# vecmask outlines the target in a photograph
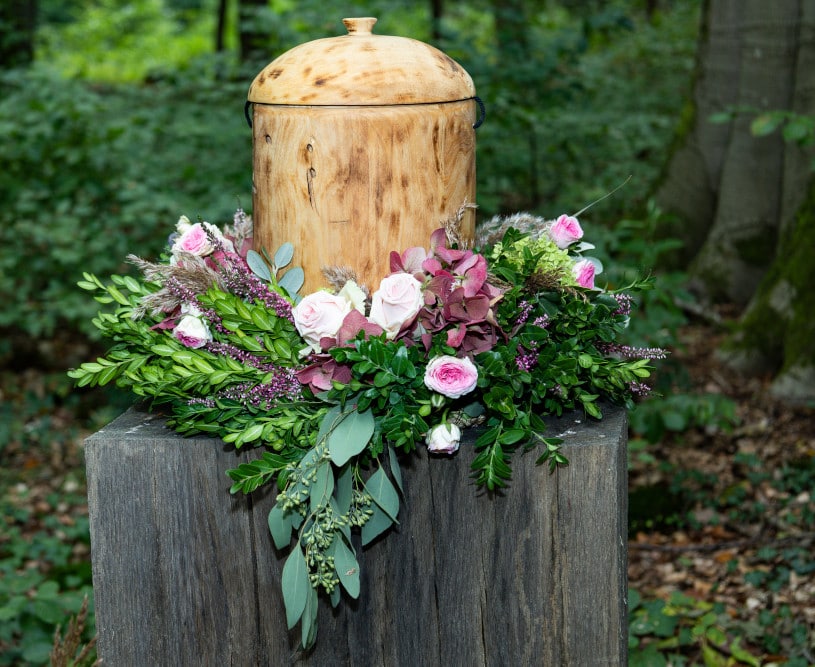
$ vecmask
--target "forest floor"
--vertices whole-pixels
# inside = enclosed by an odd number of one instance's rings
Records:
[[[730,428],[698,428],[665,437],[659,443],[647,445],[639,457],[632,450],[629,477],[630,500],[632,508],[629,547],[629,586],[644,596],[668,600],[678,592],[698,601],[722,603],[726,627],[731,620],[765,664],[786,662],[792,654],[799,657],[795,664],[815,664],[815,488],[815,410],[810,407],[791,407],[769,396],[769,378],[744,378],[723,365],[714,353],[723,335],[709,326],[696,324],[680,331],[681,348],[671,352],[686,367],[695,392],[726,395],[736,403],[736,423]],[[647,503],[646,512],[637,509],[639,501]]]
[[[630,453],[631,531],[629,545],[629,584],[643,599],[676,600],[677,592],[683,594],[685,612],[692,622],[713,603],[720,603],[717,623],[730,633],[734,624],[754,655],[760,655],[765,664],[794,654],[811,664],[815,619],[815,409],[792,408],[768,397],[766,378],[743,379],[723,366],[713,354],[721,335],[707,325],[695,324],[681,330],[681,348],[673,353],[689,373],[694,391],[725,395],[735,401],[737,422],[732,428],[707,427],[671,434],[655,444],[633,441]],[[10,401],[9,391],[25,392],[47,408],[47,426],[42,425],[44,409],[34,412],[1,451],[4,469],[0,483],[6,528],[0,536],[0,556],[14,547],[11,543],[45,533],[61,535],[70,551],[63,559],[85,568],[90,555],[86,537],[77,535],[87,523],[81,443],[84,435],[69,403],[48,403],[49,375],[30,370],[19,372],[13,381],[3,372],[0,401]],[[37,569],[47,577],[50,565],[48,550],[27,559],[24,567]],[[70,434],[65,437],[47,438],[54,433]],[[657,632],[654,641],[671,635]],[[653,628],[640,631],[644,639]]]

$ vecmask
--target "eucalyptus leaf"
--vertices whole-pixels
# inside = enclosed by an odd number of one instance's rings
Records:
[[[398,457],[394,448],[390,446],[387,449],[388,452],[389,462],[391,473],[395,481],[400,492],[404,494],[403,484],[400,466],[399,467]]]
[[[316,589],[310,587],[307,594],[305,607],[302,615],[301,634],[301,640],[303,648],[310,648],[314,643],[316,639],[317,629],[318,597]]]
[[[343,539],[338,537],[335,541],[334,558],[335,569],[341,583],[350,596],[355,599],[358,598],[360,591],[360,571],[359,564],[354,554],[348,547]]]
[[[338,466],[342,466],[352,457],[362,452],[366,447],[374,432],[375,422],[372,412],[368,410],[361,413],[354,408],[329,434],[328,439],[329,454],[333,463]]]
[[[371,507],[373,514],[362,527],[361,532],[361,538],[363,546],[368,544],[391,526],[393,522],[390,517],[381,510],[378,505],[375,504]]]
[[[316,442],[318,443],[330,434],[330,433],[339,421],[344,418],[343,410],[341,405],[338,404],[333,406],[326,412],[321,421],[317,436]]]
[[[330,462],[325,461],[317,467],[315,474],[315,479],[309,488],[310,496],[310,508],[312,512],[316,512],[321,506],[327,505],[334,489],[334,479]]]
[[[268,518],[268,525],[276,548],[282,549],[289,545],[291,538],[292,525],[291,512],[287,513],[280,505],[276,504],[269,513]]]
[[[292,260],[294,252],[294,247],[292,243],[286,242],[278,248],[274,255],[273,264],[276,271],[277,271],[287,266]]]
[[[289,295],[293,296],[297,294],[303,285],[305,280],[305,275],[303,269],[300,267],[293,267],[286,272],[281,278],[278,283],[280,287],[284,289]]]
[[[259,253],[251,249],[247,252],[246,259],[247,264],[254,274],[262,280],[269,282],[272,276],[269,268]]]
[[[294,547],[284,565],[281,577],[281,584],[286,612],[288,630],[292,628],[303,615],[307,602],[309,591],[313,590],[310,586],[306,561],[299,544]]]
[[[384,470],[381,466],[365,483],[365,488],[379,507],[395,522],[398,514],[399,506],[399,499],[396,490]]]
[[[475,418],[481,415],[485,412],[485,408],[481,403],[477,402],[473,402],[468,404],[462,408],[462,412],[466,415],[471,418]]]
[[[353,487],[354,465],[346,465],[337,478],[334,493],[338,514],[343,515],[347,514],[350,509],[353,493]]]

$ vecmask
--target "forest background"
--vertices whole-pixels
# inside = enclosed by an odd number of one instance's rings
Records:
[[[7,0],[0,9],[0,342],[0,665],[48,664],[56,624],[64,626],[92,588],[81,439],[126,409],[131,398],[114,390],[76,391],[64,373],[102,349],[89,323],[97,308],[75,285],[84,270],[103,276],[128,269],[121,261],[128,252],[155,258],[179,214],[223,224],[239,205],[251,210],[251,135],[242,112],[249,83],[268,61],[301,42],[342,33],[341,17],[377,15],[376,33],[408,36],[434,44],[465,66],[487,108],[487,120],[477,133],[479,219],[525,210],[550,218],[578,211],[626,182],[623,188],[580,215],[587,239],[598,246],[609,285],[622,285],[634,275],[655,274],[657,287],[645,295],[630,329],[630,344],[667,347],[672,353],[655,379],[654,393],[630,415],[630,652],[632,665],[815,664],[814,559],[815,457],[812,323],[796,307],[813,299],[803,288],[812,276],[812,157],[815,87],[796,71],[815,54],[814,19],[805,0],[773,3],[782,9],[762,13],[759,2],[732,0],[515,0],[334,2],[330,0]],[[763,76],[788,83],[786,90],[755,91],[747,61],[760,37],[791,57],[773,59]],[[752,199],[776,202],[757,219],[726,203]],[[711,85],[717,74],[735,81],[733,89]],[[80,639],[93,637],[92,607]],[[709,266],[728,266],[726,280]],[[758,244],[741,233],[757,228]]]

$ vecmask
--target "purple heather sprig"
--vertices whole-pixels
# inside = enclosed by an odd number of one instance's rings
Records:
[[[650,394],[652,390],[647,384],[633,381],[628,384],[628,388],[631,393],[638,396],[646,396]]]
[[[533,308],[532,304],[525,300],[520,303],[520,308],[521,312],[516,320],[515,327],[516,330],[525,324]]]
[[[291,303],[279,294],[270,289],[266,284],[253,274],[246,263],[242,260],[232,258],[228,263],[224,263],[221,272],[221,279],[227,290],[239,297],[260,302],[267,308],[274,311],[277,317],[293,321]]]
[[[267,408],[276,403],[283,401],[294,401],[301,397],[302,386],[296,377],[294,369],[276,367],[269,382],[261,384],[245,383],[230,387],[218,393],[216,398],[221,398],[234,400],[247,407],[259,408],[263,405]]]
[[[187,405],[201,405],[208,408],[216,408],[216,404],[214,398],[207,398],[193,397],[186,401]]]
[[[261,357],[246,351],[228,343],[222,343],[213,341],[206,344],[205,349],[213,354],[226,356],[242,363],[253,367],[263,372],[273,372],[279,367],[274,364],[267,362]]]
[[[636,347],[611,343],[598,343],[597,347],[600,352],[607,355],[618,355],[626,358],[635,359],[647,359],[652,360],[665,359],[667,355],[666,351],[662,348]]]
[[[532,324],[541,328],[547,328],[551,323],[549,316],[544,314],[534,319]]]
[[[538,353],[536,349],[536,345],[532,343],[529,350],[519,346],[515,361],[519,370],[528,372],[537,365],[538,357]]]
[[[182,302],[195,307],[208,322],[212,326],[220,333],[225,334],[231,333],[223,326],[221,318],[214,309],[203,307],[198,299],[198,295],[191,289],[187,287],[174,277],[170,276],[165,282],[164,287],[170,294],[178,299]]]
[[[617,293],[610,295],[618,302],[618,308],[611,315],[616,315],[627,316],[631,314],[632,299],[629,295],[622,293]]]

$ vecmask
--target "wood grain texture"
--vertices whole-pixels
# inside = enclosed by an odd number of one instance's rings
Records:
[[[301,105],[393,105],[447,102],[472,98],[475,94],[475,87],[469,74],[451,58],[431,45],[405,37],[372,34],[375,17],[343,19],[349,34],[311,41],[297,46],[279,56],[263,69],[252,82],[248,94],[248,101],[266,104]]]
[[[389,253],[417,246],[428,247],[430,235],[465,202],[475,202],[475,101],[469,100],[454,103],[376,107],[295,107],[254,105],[253,206],[255,249],[266,248],[271,255],[283,242],[293,242],[295,249],[293,264],[304,267],[306,279],[301,295],[327,286],[321,270],[326,264],[351,267],[372,292],[378,288],[380,280],[390,273]],[[466,238],[473,239],[475,224],[474,210],[466,211],[461,230]]]
[[[534,452],[515,459],[513,484],[500,497],[476,491],[469,476],[473,437],[470,433],[457,457],[429,459],[424,450],[404,461],[405,496],[398,528],[359,552],[362,571],[361,600],[345,600],[336,611],[321,600],[318,643],[308,655],[297,651],[299,631],[287,632],[279,582],[284,555],[274,551],[265,520],[274,500],[273,494],[229,498],[225,469],[258,456],[258,451],[235,452],[214,438],[183,439],[165,428],[161,419],[131,410],[85,442],[99,654],[109,665],[121,666],[380,665],[626,665],[626,423],[624,411],[608,408],[603,422],[584,422],[574,415],[548,421],[550,435],[561,435],[570,464],[553,475],[534,464]]]

